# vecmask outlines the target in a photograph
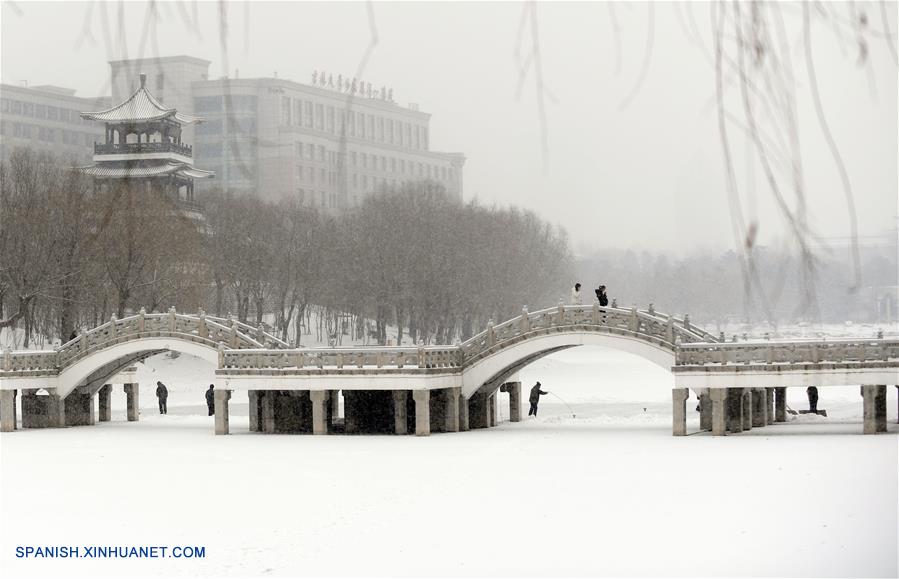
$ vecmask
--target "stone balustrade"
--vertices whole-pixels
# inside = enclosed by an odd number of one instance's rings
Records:
[[[890,361],[899,360],[899,340],[891,339],[840,339],[842,340],[739,342],[708,344],[682,344],[676,351],[676,367],[705,366],[781,364],[805,364]]]
[[[221,347],[230,349],[263,348],[287,349],[290,345],[267,332],[262,326],[256,328],[235,320],[207,316],[202,312],[196,315],[179,314],[172,308],[166,313],[147,314],[143,309],[137,314],[119,319],[114,316],[107,322],[83,334],[53,350],[36,351],[4,352],[0,368],[4,373],[29,374],[53,374],[103,348],[136,339],[155,337],[171,337],[203,344],[216,348]]]

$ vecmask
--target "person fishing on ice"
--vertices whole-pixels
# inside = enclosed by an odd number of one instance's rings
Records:
[[[534,415],[536,418],[537,414],[538,405],[540,396],[543,395],[549,394],[549,392],[540,390],[541,383],[538,381],[535,386],[531,389],[529,398],[530,406],[528,416]]]

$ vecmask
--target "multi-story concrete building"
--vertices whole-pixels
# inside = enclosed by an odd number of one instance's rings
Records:
[[[228,79],[208,80],[208,61],[185,56],[111,62],[113,99],[117,102],[135,90],[132,85],[139,72],[147,73],[148,83],[164,105],[204,117],[207,122],[194,128],[194,135],[185,134],[185,139],[193,139],[195,163],[216,172],[216,179],[197,186],[256,192],[262,197],[273,199],[292,196],[307,204],[338,211],[359,204],[364,196],[381,188],[398,187],[407,182],[430,180],[442,184],[452,197],[462,199],[464,154],[432,152],[429,145],[429,114],[420,111],[413,105],[402,107],[393,102],[391,92],[364,90],[339,77],[337,87],[332,77],[316,76],[317,81],[310,85],[277,78]]]
[[[31,87],[2,84],[0,88],[0,154],[5,158],[15,147],[28,147],[38,151],[49,152],[74,165],[90,162],[94,152],[94,143],[103,139],[103,127],[81,118],[80,112],[87,110],[99,110],[109,107],[110,97],[87,98],[75,97],[75,90],[50,85]]]

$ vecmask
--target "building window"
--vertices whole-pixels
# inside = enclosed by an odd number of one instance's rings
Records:
[[[378,117],[378,139],[381,143],[385,141],[384,128],[384,117]]]
[[[381,171],[382,171],[386,172],[387,168],[387,162],[386,157],[382,156],[380,157],[381,163]]]
[[[368,168],[368,158],[367,154],[363,153],[361,153],[361,157],[362,167],[364,168]]]
[[[405,173],[405,160],[401,159],[400,162],[400,173],[403,174]]]
[[[359,138],[365,138],[366,136],[365,114],[361,112],[357,114],[357,119],[359,130]]]
[[[363,189],[367,190],[368,188],[368,177],[367,175],[363,175],[362,181],[363,187]]]
[[[319,175],[320,181],[318,181],[322,184],[326,184],[326,172],[324,168],[320,168],[319,171]]]
[[[392,119],[388,119],[387,122],[387,132],[390,145],[394,143],[394,133],[393,131],[394,123]]]
[[[308,129],[313,127],[313,103],[310,101],[304,101],[304,107],[305,115],[304,113],[305,125]]]
[[[315,169],[312,167],[308,167],[308,172],[309,182],[312,184],[316,183],[315,182]]]
[[[353,188],[357,188],[358,186],[358,175],[357,173],[353,173],[352,178],[352,182]]]
[[[289,97],[283,96],[281,99],[281,124],[288,127],[291,123],[291,103]]]
[[[307,144],[307,156],[309,160],[314,160],[315,152],[315,145],[311,143]]]
[[[351,159],[351,164],[352,166],[356,166],[357,162],[357,154],[354,150],[350,155]]]
[[[318,130],[324,130],[324,106],[321,104],[315,104],[315,128]]]
[[[297,157],[298,158],[302,158],[303,154],[303,143],[301,142],[296,142],[295,147],[295,153]]]
[[[328,106],[327,128],[329,132],[334,133],[335,131],[335,111],[333,106]]]
[[[391,172],[395,173],[397,169],[397,167],[396,158],[391,157]]]
[[[318,145],[318,160],[321,162],[325,162],[325,150],[324,146],[320,145]]]
[[[297,168],[298,181],[303,182],[304,180],[304,167],[300,164]]]

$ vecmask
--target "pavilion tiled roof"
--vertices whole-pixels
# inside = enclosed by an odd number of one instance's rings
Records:
[[[165,108],[145,87],[145,75],[141,74],[141,86],[125,101],[107,110],[94,112],[81,112],[81,118],[111,123],[116,122],[141,122],[159,120],[170,117],[183,125],[187,125],[202,122],[204,118],[196,116],[179,113],[173,108]]]
[[[94,165],[78,168],[84,175],[100,178],[138,178],[153,177],[173,174],[188,178],[210,178],[214,176],[214,172],[197,169],[186,163],[168,162],[161,164],[134,166],[102,165]]]

